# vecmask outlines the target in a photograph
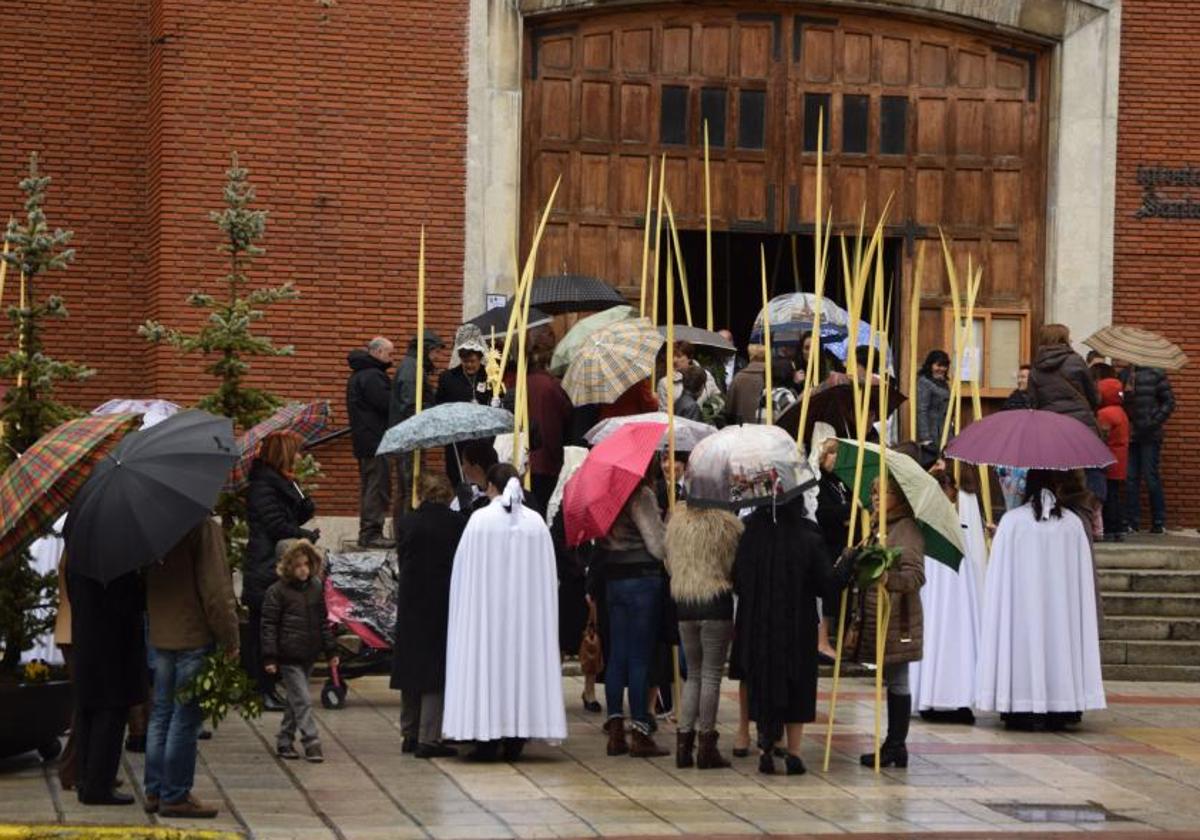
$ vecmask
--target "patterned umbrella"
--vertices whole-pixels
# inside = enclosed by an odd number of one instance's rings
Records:
[[[756,425],[728,426],[700,442],[689,457],[684,481],[689,505],[738,509],[785,502],[814,487],[817,483],[807,462],[800,458],[794,439],[778,426]]]
[[[0,476],[0,560],[9,559],[44,531],[63,514],[97,462],[127,434],[136,429],[142,419],[138,415],[125,413],[83,417],[62,424],[43,436],[23,453]]]
[[[777,296],[770,300],[765,310],[769,315],[773,342],[797,341],[803,333],[812,329],[816,311],[816,295],[803,292],[794,292]],[[845,338],[849,330],[849,313],[826,297],[821,300],[821,339]],[[754,323],[751,338],[751,342],[761,342],[763,323],[763,311],[760,311]]]
[[[641,414],[615,417],[602,420],[585,433],[585,440],[594,447],[625,425],[632,423],[668,423],[668,416],[666,412],[653,412]],[[675,416],[676,451],[692,452],[700,441],[717,432],[716,428],[708,424]],[[660,451],[667,447],[667,432],[665,428],[659,446]]]
[[[475,403],[455,402],[436,405],[413,416],[387,430],[377,451],[377,455],[397,454],[417,449],[430,448],[512,432],[514,425],[514,416],[505,410]]]
[[[602,310],[625,304],[626,300],[618,291],[602,279],[577,275],[561,275],[557,276],[535,278],[531,292],[531,304],[546,313],[559,314],[570,312]]]
[[[631,387],[641,380],[648,379],[653,375],[656,357],[664,342],[664,338],[646,318],[635,318],[615,323],[588,336],[575,359],[571,363],[563,380],[563,386],[575,406],[614,402]]]
[[[1181,348],[1156,333],[1132,327],[1120,326],[1110,326],[1101,329],[1086,339],[1084,343],[1095,350],[1118,361],[1123,361],[1137,366],[1173,370],[1181,369],[1188,364],[1188,358]]]
[[[224,489],[235,492],[248,485],[250,469],[259,451],[261,441],[267,436],[275,432],[290,431],[300,435],[307,444],[318,438],[331,419],[331,410],[327,400],[310,403],[296,403],[282,407],[269,417],[252,427],[237,439],[238,460],[232,470]]]
[[[562,375],[584,344],[587,337],[606,326],[633,317],[633,308],[627,305],[610,308],[578,320],[559,341],[555,348],[550,367],[551,372],[557,375]]]

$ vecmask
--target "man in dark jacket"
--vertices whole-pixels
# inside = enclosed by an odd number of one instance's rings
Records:
[[[393,426],[413,416],[416,406],[417,339],[414,335],[409,342],[406,354],[397,368],[391,384],[388,418],[388,426]],[[410,509],[410,497],[412,482],[413,456],[409,454],[398,459],[396,467],[397,491],[394,497],[393,513],[395,522]],[[437,333],[427,328],[424,334],[424,356],[423,375],[426,380],[423,384],[422,408],[428,408],[435,404],[435,393],[429,384],[435,369],[432,352],[445,346]]]
[[[1120,372],[1124,390],[1124,404],[1130,417],[1131,437],[1126,485],[1126,521],[1131,529],[1136,529],[1140,520],[1140,479],[1145,476],[1151,507],[1152,533],[1161,534],[1165,529],[1165,502],[1159,474],[1159,463],[1163,438],[1163,426],[1175,409],[1175,401],[1170,383],[1165,373],[1159,369],[1129,366]]]
[[[1095,412],[1100,405],[1095,386],[1084,359],[1073,351],[1069,343],[1062,341],[1053,343],[1043,343],[1038,350],[1029,379],[1028,391],[1033,408],[1070,416],[1081,421],[1091,429],[1097,431]]]
[[[360,521],[358,541],[360,546],[371,548],[392,548],[396,543],[383,537],[383,528],[391,498],[390,475],[387,459],[376,454],[389,420],[390,390],[387,372],[392,363],[394,347],[391,341],[383,337],[376,337],[370,341],[365,350],[360,349],[349,352],[348,363],[352,372],[347,385],[347,409],[352,431],[353,453],[358,462],[360,479]]]

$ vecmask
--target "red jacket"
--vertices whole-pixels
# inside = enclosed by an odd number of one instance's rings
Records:
[[[1097,383],[1101,407],[1097,412],[1096,416],[1099,429],[1116,461],[1106,469],[1106,477],[1111,480],[1124,481],[1127,477],[1127,469],[1130,439],[1130,425],[1128,417],[1123,407],[1122,383],[1116,378],[1106,378]]]

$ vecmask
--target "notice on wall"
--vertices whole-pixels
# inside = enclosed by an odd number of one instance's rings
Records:
[[[486,309],[489,311],[496,309],[503,308],[507,301],[507,296],[503,294],[487,294],[486,299]]]
[[[1177,167],[1154,165],[1138,165],[1136,181],[1143,189],[1142,204],[1134,214],[1135,218],[1142,219],[1154,218],[1165,219],[1200,219],[1200,169],[1189,164]]]

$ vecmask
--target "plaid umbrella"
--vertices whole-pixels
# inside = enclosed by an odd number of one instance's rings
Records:
[[[250,469],[259,451],[261,441],[270,434],[283,431],[290,431],[300,435],[307,444],[318,438],[332,417],[328,401],[320,401],[312,403],[296,403],[284,406],[269,417],[252,427],[237,439],[238,460],[231,471],[224,489],[235,492],[248,485]]]
[[[1180,347],[1155,333],[1137,328],[1124,326],[1110,326],[1101,329],[1087,338],[1084,343],[1095,350],[1118,361],[1123,361],[1137,366],[1173,370],[1183,368],[1188,362],[1188,358]]]
[[[640,317],[618,322],[595,332],[586,338],[579,352],[568,368],[562,384],[572,402],[576,406],[614,402],[633,385],[653,375],[656,357],[665,340],[647,318]]]
[[[97,462],[127,434],[137,428],[142,419],[138,415],[126,413],[84,417],[68,421],[43,436],[23,453],[0,476],[0,560],[11,558],[45,530],[63,514]]]
[[[561,275],[557,276],[535,278],[531,292],[531,305],[547,313],[558,314],[570,312],[602,310],[625,304],[625,299],[618,291],[602,279],[578,275]]]
[[[610,308],[578,320],[556,344],[550,367],[551,373],[562,376],[589,336],[598,330],[617,322],[634,317],[633,308],[627,305]]]

